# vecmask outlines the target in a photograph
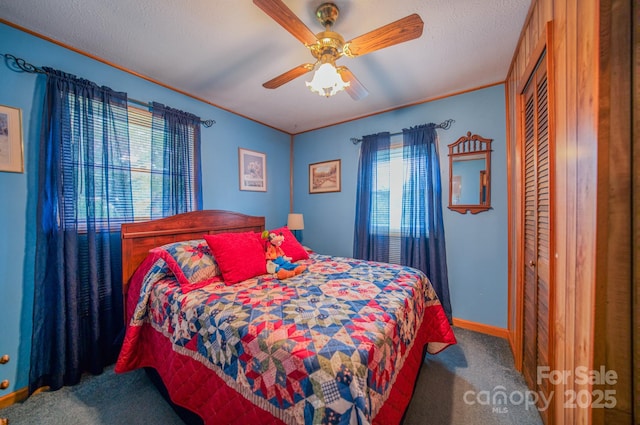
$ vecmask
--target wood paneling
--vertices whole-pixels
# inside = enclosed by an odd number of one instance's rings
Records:
[[[632,158],[631,169],[636,171],[632,173],[632,259],[636,259],[632,264],[632,337],[633,341],[632,352],[632,379],[634,383],[632,388],[633,400],[634,424],[640,424],[640,357],[637,353],[640,353],[640,261],[636,261],[640,256],[640,208],[640,172],[636,172],[640,168],[640,76],[640,38],[640,32],[637,27],[638,17],[640,13],[640,3],[636,1],[633,4],[630,16],[634,17],[636,24],[631,36],[631,59],[632,63],[629,68],[635,76],[632,80],[632,107],[631,111],[632,125],[632,132],[631,136],[633,157]]]
[[[631,280],[618,270],[631,270],[628,220],[631,189],[619,183],[630,179],[623,166],[614,171],[615,164],[630,162],[620,145],[630,146],[630,124],[619,117],[628,116],[620,105],[630,105],[629,82],[631,78],[631,66],[624,63],[630,59],[629,36],[632,15],[630,2],[619,0],[534,0],[519,41],[506,82],[508,123],[509,227],[509,288],[510,300],[509,331],[517,367],[521,365],[523,315],[522,311],[524,264],[524,251],[519,243],[524,237],[523,209],[524,183],[518,175],[524,156],[518,145],[525,131],[516,124],[519,108],[517,97],[527,78],[527,66],[535,55],[536,43],[544,35],[546,23],[551,22],[553,37],[548,54],[553,63],[551,97],[554,121],[549,126],[555,145],[555,156],[549,170],[553,174],[555,213],[548,218],[556,229],[551,256],[555,286],[551,287],[555,304],[549,305],[554,321],[551,328],[556,346],[553,355],[554,369],[574,372],[578,366],[596,369],[602,364],[609,368],[619,364],[630,365],[617,353],[632,351],[615,342],[624,338],[607,334],[604,323],[622,328],[618,332],[631,340],[631,320],[624,320],[624,308],[617,312],[624,296],[631,300]],[[612,411],[594,413],[590,407],[565,408],[565,392],[592,391],[588,384],[580,385],[572,378],[555,386],[554,411],[547,423],[568,424],[613,423]],[[616,392],[622,410],[631,402],[633,393]],[[596,344],[606,344],[605,357],[595,350]],[[626,230],[627,240],[618,238]]]
[[[622,0],[601,0],[600,5],[600,43],[602,52],[599,65],[598,168],[598,182],[596,294],[596,337],[606,335],[605,343],[594,346],[594,365],[605,365],[608,370],[617,371],[617,381],[615,385],[606,384],[593,386],[596,391],[615,391],[616,397],[615,409],[593,409],[593,423],[604,424],[631,424],[633,407],[632,347],[631,319],[633,310],[632,299],[632,254],[631,209],[632,165],[630,153],[632,149],[629,131],[631,127],[631,78],[619,78],[631,69],[630,43],[631,29],[627,23],[631,14],[631,4]]]
[[[574,205],[565,200],[561,201],[559,194],[567,193],[570,177],[566,167],[556,167],[555,184],[557,197],[555,222],[557,231],[556,244],[556,277],[555,300],[556,304],[554,330],[556,337],[556,343],[554,355],[555,365],[567,370],[573,366],[570,349],[573,347],[565,342],[573,338],[573,324],[571,287],[575,287],[575,281],[569,282],[575,252],[568,243],[569,238],[575,237],[575,229],[572,217],[576,214]],[[555,75],[564,77],[561,82],[556,80],[555,88],[553,93],[556,117],[553,130],[556,136],[555,154],[557,163],[564,160],[570,156],[567,140],[573,136],[566,115],[572,104],[572,97],[576,90],[570,90],[565,82],[569,72],[569,67],[566,58],[567,45],[575,43],[575,25],[572,31],[568,31],[568,7],[565,0],[552,3],[553,25],[554,35],[552,51],[555,59],[554,68]],[[562,417],[566,412],[556,406],[554,419]],[[564,385],[557,385],[556,389],[561,395],[565,390]],[[561,419],[552,421],[559,424],[564,423]],[[558,253],[564,253],[561,259]]]

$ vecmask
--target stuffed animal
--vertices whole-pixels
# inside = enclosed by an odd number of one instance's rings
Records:
[[[306,266],[302,265],[297,265],[291,262],[291,257],[286,256],[281,246],[284,240],[284,236],[282,234],[270,233],[266,231],[263,234],[263,238],[268,239],[265,257],[267,261],[267,272],[276,275],[278,279],[285,279],[300,274],[306,270]]]

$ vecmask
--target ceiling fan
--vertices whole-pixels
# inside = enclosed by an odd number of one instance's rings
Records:
[[[419,15],[413,14],[345,42],[341,35],[331,30],[338,17],[339,9],[334,3],[323,3],[316,10],[316,17],[326,30],[315,34],[280,0],[252,0],[257,6],[300,41],[309,49],[316,62],[302,64],[264,83],[265,88],[274,89],[317,68],[313,81],[305,83],[311,90],[323,96],[328,97],[344,89],[356,101],[369,95],[366,89],[346,66],[336,66],[335,62],[343,56],[356,57],[420,37],[423,30],[423,22]],[[327,82],[315,81],[324,78],[334,78]]]

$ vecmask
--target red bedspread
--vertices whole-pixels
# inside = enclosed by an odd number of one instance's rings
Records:
[[[411,268],[317,255],[306,261],[308,272],[282,282],[267,275],[231,286],[216,282],[203,286],[181,287],[157,258],[150,256],[135,274],[129,290],[127,312],[130,321],[115,371],[124,372],[146,366],[155,368],[162,378],[173,401],[195,412],[210,424],[332,423],[341,424],[360,423],[399,424],[410,399],[425,348],[435,354],[456,340],[429,281],[421,272]]]

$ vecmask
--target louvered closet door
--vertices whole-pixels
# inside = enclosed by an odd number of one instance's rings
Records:
[[[551,208],[550,150],[549,133],[548,92],[546,65],[546,56],[542,56],[523,94],[524,100],[523,120],[524,130],[524,168],[523,172],[524,192],[524,230],[523,235],[524,253],[523,352],[523,373],[528,384],[531,389],[549,394],[551,389],[547,380],[537,383],[537,367],[550,365],[550,340],[549,336],[550,316],[550,304]]]

